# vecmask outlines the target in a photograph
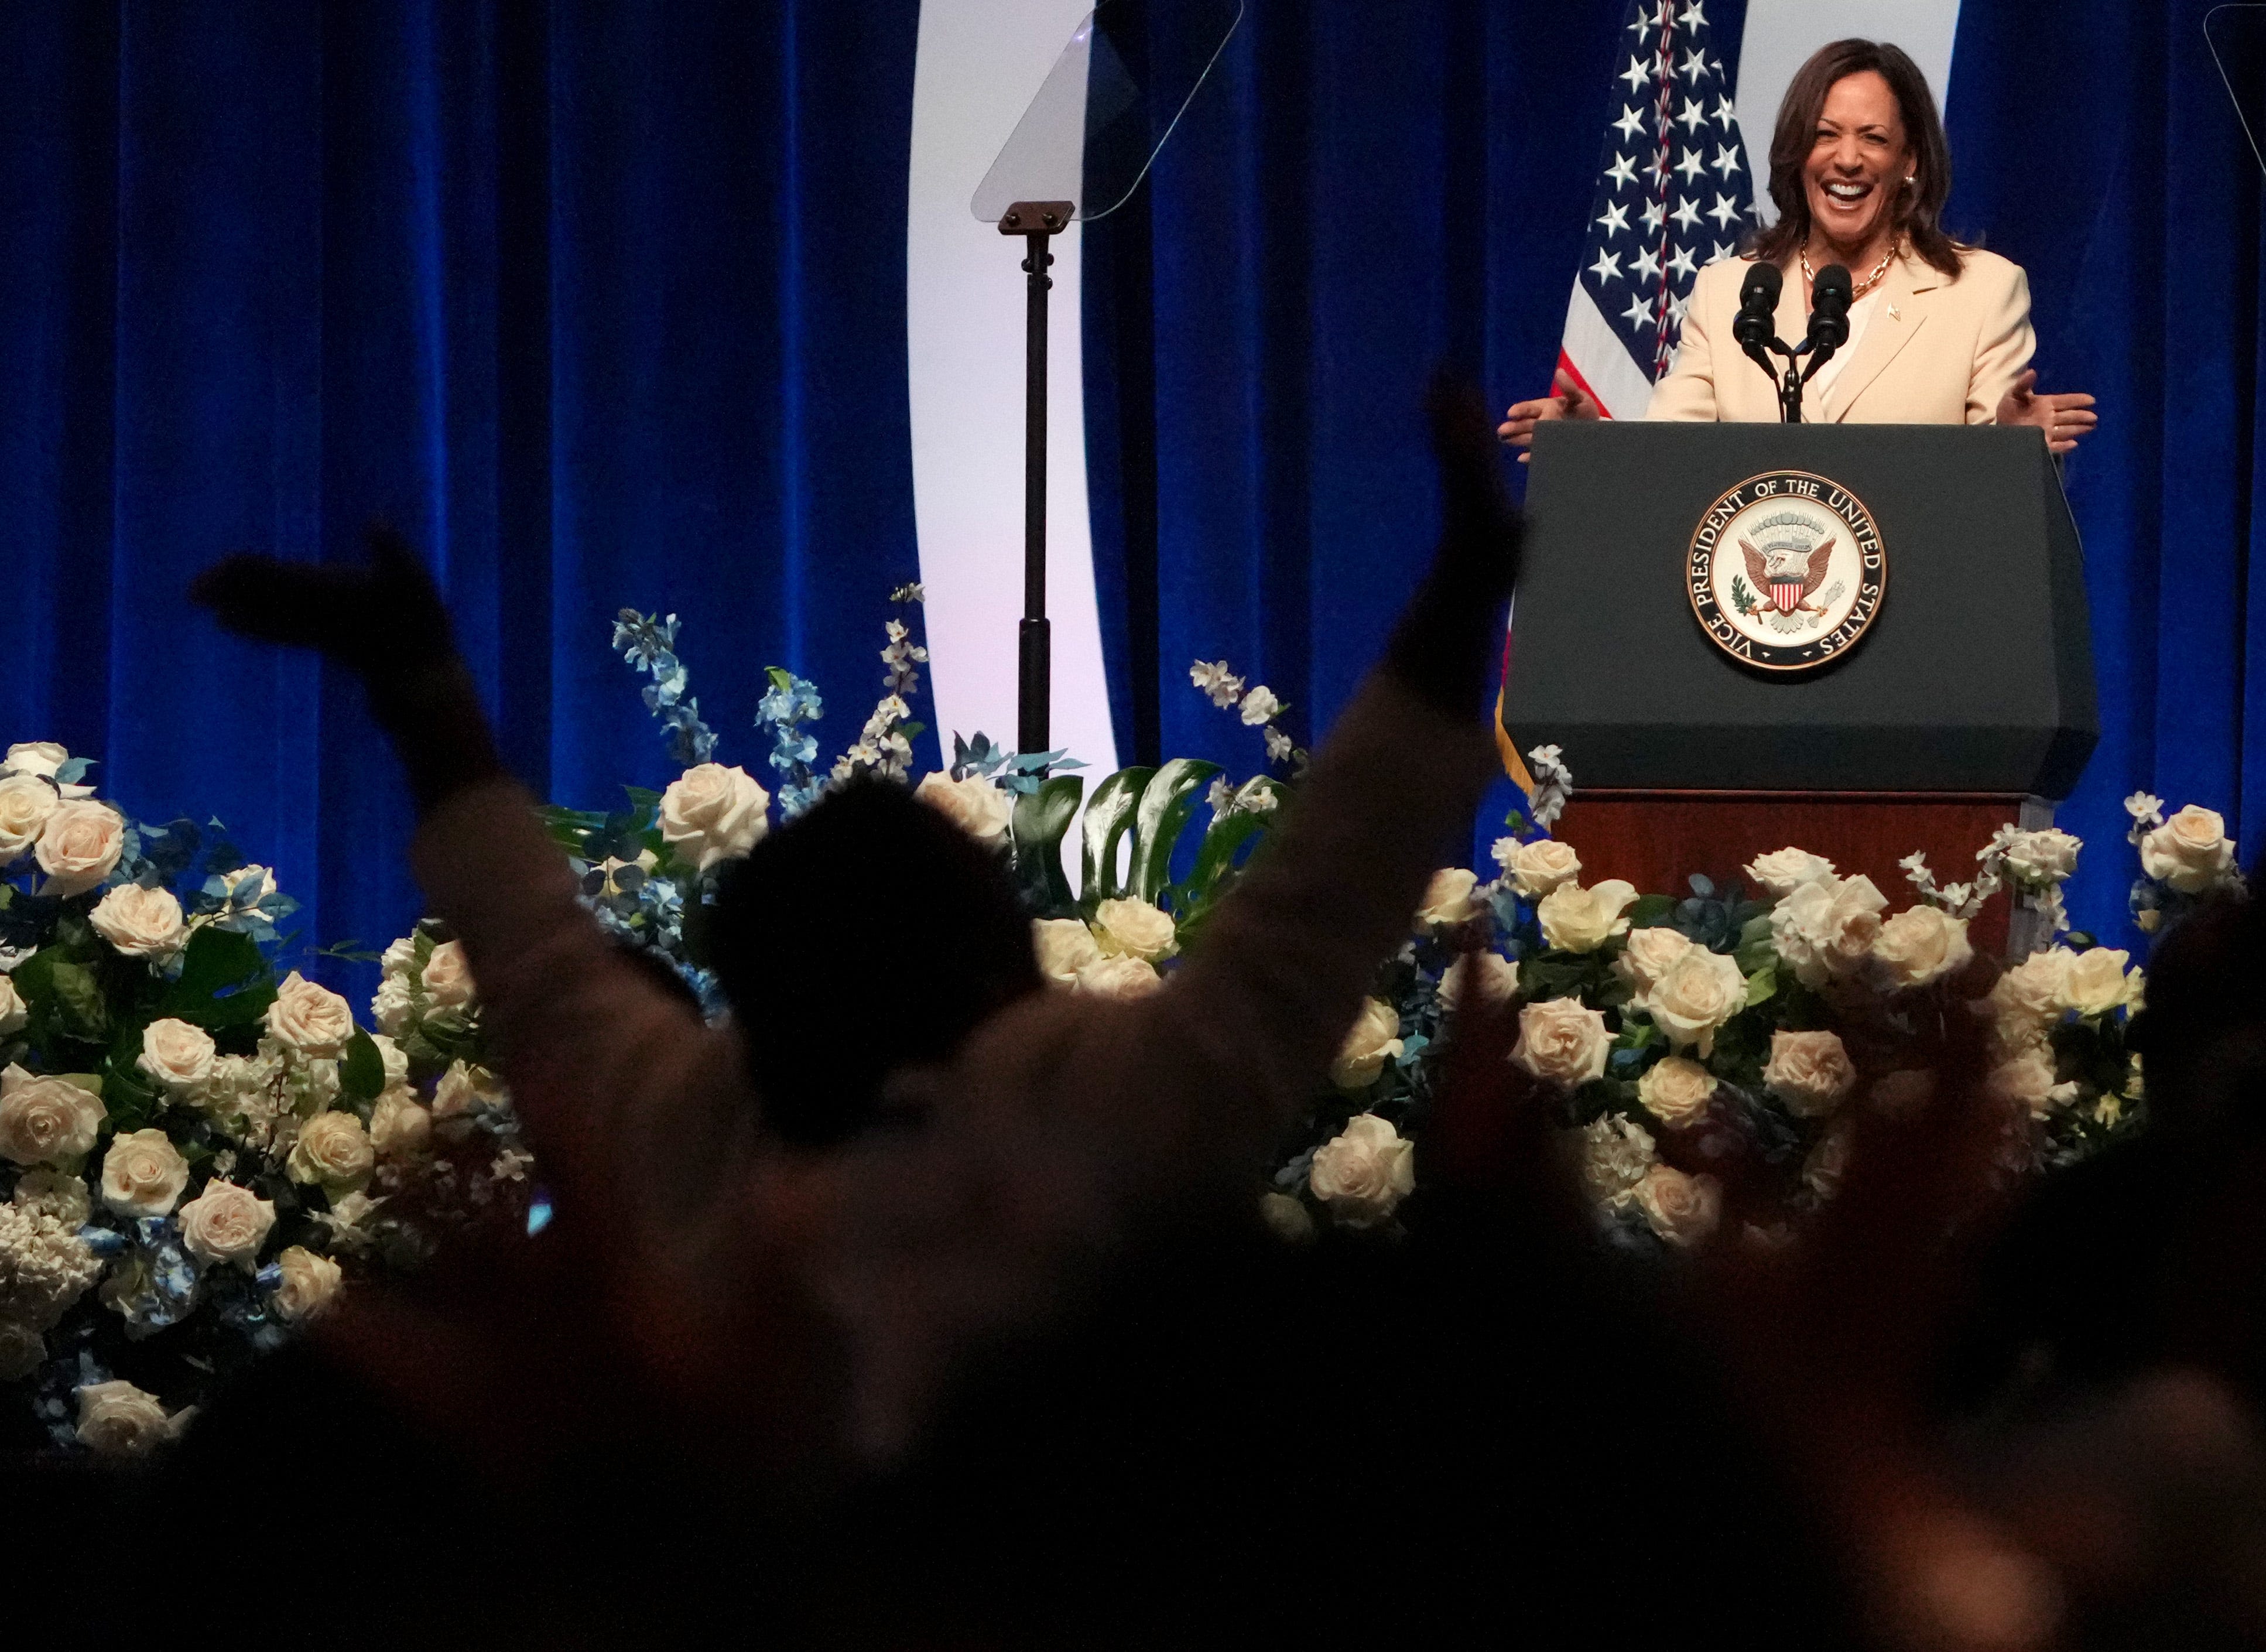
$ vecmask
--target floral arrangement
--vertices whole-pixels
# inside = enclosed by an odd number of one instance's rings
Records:
[[[294,969],[277,976],[278,925],[296,909],[267,867],[246,863],[211,824],[138,822],[83,782],[92,765],[48,742],[9,747],[0,777],[0,1381],[30,1400],[31,1440],[112,1456],[135,1456],[173,1436],[208,1387],[330,1307],[354,1268],[412,1261],[430,1240],[422,1227],[381,1210],[432,1164],[432,1129],[403,1046],[357,1027],[347,1000]]]

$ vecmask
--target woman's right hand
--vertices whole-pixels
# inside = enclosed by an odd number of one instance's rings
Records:
[[[1497,435],[1505,443],[1524,450],[1531,448],[1536,426],[1542,421],[1564,419],[1594,420],[1603,419],[1602,410],[1562,367],[1554,374],[1552,395],[1516,404],[1507,410],[1506,421],[1498,428]],[[1531,453],[1523,451],[1518,455],[1521,464],[1531,462]]]

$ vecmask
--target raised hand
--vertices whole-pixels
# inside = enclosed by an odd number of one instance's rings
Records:
[[[1554,374],[1551,395],[1516,404],[1507,410],[1506,421],[1498,427],[1497,435],[1504,443],[1524,450],[1531,448],[1537,424],[1553,420],[1597,420],[1604,417],[1602,410],[1562,367]],[[1531,462],[1531,453],[1522,451],[1519,457],[1521,464]]]
[[[446,658],[454,652],[450,623],[443,600],[420,560],[397,532],[381,523],[369,532],[369,562],[362,567],[282,561],[265,555],[242,554],[223,560],[200,575],[190,587],[190,599],[212,610],[224,628],[255,640],[318,649],[369,677],[391,677]]]
[[[2035,369],[2026,371],[2001,401],[1995,421],[2003,426],[2028,425],[2044,431],[2050,453],[2060,456],[2073,450],[2080,438],[2092,433],[2098,425],[2095,397],[2084,393],[2036,394],[2035,389],[2038,376]]]

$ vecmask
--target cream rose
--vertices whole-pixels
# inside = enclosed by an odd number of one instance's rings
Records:
[[[412,1158],[424,1151],[430,1143],[431,1115],[405,1086],[385,1089],[374,1102],[368,1136],[374,1154],[391,1159]]]
[[[1656,1142],[1649,1133],[1623,1115],[1607,1113],[1579,1131],[1579,1173],[1583,1186],[1599,1205],[1614,1209],[1626,1207],[1634,1188],[1657,1161]]]
[[[0,974],[0,1040],[11,1037],[29,1024],[29,1010],[10,976]]]
[[[266,1013],[266,1026],[269,1034],[305,1057],[334,1058],[341,1056],[355,1032],[350,1005],[343,997],[304,978],[295,969],[279,985],[276,998]]]
[[[1830,1031],[1795,1032],[1780,1030],[1773,1034],[1770,1056],[1762,1076],[1765,1083],[1796,1116],[1816,1117],[1831,1113],[1853,1090],[1857,1075],[1838,1035]]]
[[[1170,915],[1151,903],[1129,898],[1103,900],[1097,905],[1093,926],[1094,937],[1103,954],[1130,956],[1154,962],[1170,955],[1175,949],[1175,925]]]
[[[124,821],[114,810],[96,801],[80,800],[59,801],[44,822],[33,849],[37,863],[48,875],[45,893],[65,896],[82,893],[100,884],[116,866],[123,851]]]
[[[65,1164],[77,1160],[91,1150],[106,1111],[99,1097],[60,1078],[13,1078],[21,1069],[10,1069],[11,1082],[0,1089],[0,1155],[18,1165]]]
[[[161,961],[181,950],[189,933],[178,900],[169,890],[125,884],[108,890],[89,915],[94,929],[122,955]]]
[[[1438,991],[1442,1002],[1451,1009],[1463,1006],[1468,999],[1481,1004],[1501,1005],[1513,998],[1518,991],[1518,973],[1517,966],[1492,949],[1461,954],[1443,974]]]
[[[1678,1050],[1696,1045],[1702,1059],[1712,1054],[1715,1032],[1746,1006],[1746,980],[1732,958],[1694,945],[1675,961],[1646,994],[1641,1005]]]
[[[435,1087],[430,1115],[436,1120],[459,1116],[495,1100],[499,1093],[493,1076],[485,1069],[475,1067],[460,1059],[451,1063]]]
[[[1670,1056],[1655,1064],[1638,1082],[1637,1100],[1665,1126],[1678,1130],[1698,1123],[1707,1115],[1710,1102],[1718,1087],[1718,1079],[1698,1062],[1681,1056]]]
[[[1664,925],[1630,931],[1621,955],[1614,961],[1614,972],[1630,986],[1634,996],[1641,997],[1675,962],[1691,950],[1694,943],[1679,932]]]
[[[157,1217],[171,1214],[186,1188],[189,1174],[188,1163],[163,1130],[152,1128],[116,1135],[106,1152],[101,1166],[101,1192],[104,1203],[113,1210],[134,1217]]]
[[[1601,1012],[1583,1006],[1575,998],[1561,998],[1526,1005],[1520,1012],[1519,1037],[1510,1058],[1535,1078],[1571,1089],[1603,1076],[1612,1043]]]
[[[372,1142],[362,1122],[352,1113],[335,1111],[321,1113],[303,1124],[287,1161],[288,1174],[296,1182],[318,1184],[330,1190],[352,1191],[366,1183],[375,1165]]]
[[[2042,1117],[2048,1112],[2057,1080],[2055,1061],[2050,1050],[2031,1048],[1994,1068],[1986,1078],[1986,1089],[1992,1097],[2007,1104],[2026,1107],[2032,1115]]]
[[[1789,847],[1758,858],[1743,868],[1749,877],[1775,900],[1781,900],[1806,884],[1835,875],[1837,869],[1833,862],[1798,848]]]
[[[2142,837],[2139,846],[2140,863],[2145,874],[2184,893],[2198,894],[2212,887],[2231,869],[2235,847],[2226,837],[2224,817],[2213,811],[2189,804]]]
[[[2019,879],[2032,885],[2064,881],[2073,874],[2082,843],[2077,837],[2050,828],[2016,833],[2007,844],[2006,858],[2008,869]]]
[[[121,1459],[143,1457],[176,1438],[191,1414],[189,1408],[170,1418],[157,1397],[122,1379],[81,1386],[76,1390],[78,1407],[76,1437],[100,1458]]]
[[[1839,1193],[1852,1151],[1852,1132],[1838,1126],[1828,1129],[1804,1163],[1802,1173],[1802,1184],[1820,1200],[1829,1199]]]
[[[1400,1137],[1389,1121],[1366,1113],[1350,1121],[1343,1132],[1315,1151],[1308,1185],[1340,1222],[1353,1227],[1370,1227],[1386,1219],[1414,1187],[1414,1144]]]
[[[393,974],[383,977],[371,1003],[371,1015],[380,1028],[390,1036],[399,1036],[407,1030],[414,1007],[411,989],[406,978]]]
[[[1965,969],[1973,957],[1966,920],[1953,918],[1934,906],[1920,903],[1882,922],[1872,942],[1871,955],[1882,978],[1891,987],[1901,989],[1920,988]]]
[[[2069,955],[2055,1002],[2058,1009],[2073,1011],[2082,1016],[2102,1016],[2131,1001],[2134,991],[2134,980],[2125,973],[2130,955],[2123,950],[2098,947]]]
[[[1771,915],[1772,939],[1781,958],[1792,965],[1799,981],[1814,988],[1851,974],[1869,957],[1887,901],[1868,878],[1861,875],[1846,880],[1825,876],[1801,885],[1780,901]]]
[[[1104,956],[1078,970],[1073,985],[1076,991],[1110,1000],[1129,1001],[1147,998],[1162,990],[1164,982],[1153,965],[1143,959],[1127,955]]]
[[[1502,865],[1520,895],[1535,901],[1578,878],[1583,865],[1572,846],[1560,840],[1546,838],[1513,845]]]
[[[1561,886],[1542,899],[1536,910],[1546,942],[1552,947],[1575,953],[1594,952],[1613,937],[1627,932],[1629,925],[1624,913],[1638,896],[1634,886],[1621,880],[1609,880],[1589,889],[1570,882]]]
[[[1270,1232],[1285,1242],[1297,1244],[1308,1242],[1315,1237],[1315,1227],[1311,1215],[1303,1201],[1293,1195],[1271,1191],[1262,1195],[1261,1202],[1261,1219]]]
[[[710,763],[691,767],[665,789],[658,815],[662,838],[680,857],[704,873],[725,859],[744,857],[767,832],[770,794],[742,769]]]
[[[11,864],[33,846],[59,801],[55,788],[43,779],[26,774],[11,774],[0,778],[0,866]]]
[[[951,819],[978,843],[990,848],[1005,843],[1011,826],[1013,806],[1012,796],[984,778],[972,775],[956,782],[939,771],[925,776],[915,791],[916,797]]]
[[[422,983],[429,1002],[438,1008],[457,1008],[470,1005],[476,998],[475,985],[462,944],[453,939],[434,947],[422,972]]]
[[[217,1178],[208,1183],[201,1195],[179,1207],[179,1220],[183,1243],[191,1254],[208,1263],[235,1263],[249,1273],[276,1217],[274,1202],[258,1197],[248,1188]]]
[[[1721,1184],[1716,1178],[1703,1174],[1688,1174],[1666,1165],[1655,1165],[1632,1190],[1634,1202],[1654,1232],[1671,1246],[1685,1249],[1705,1241],[1718,1229],[1721,1212]]]
[[[2068,969],[2076,954],[2063,947],[2034,954],[2005,972],[1994,986],[1989,999],[1994,1012],[2001,1020],[2028,1021],[2041,1027],[2055,1020],[2063,1012]]]
[[[1329,1075],[1332,1082],[1343,1090],[1363,1089],[1375,1081],[1389,1059],[1399,1058],[1404,1045],[1399,1035],[1399,1016],[1392,1005],[1378,998],[1366,998],[1331,1066]]]
[[[1415,916],[1419,930],[1458,926],[1472,920],[1484,909],[1474,895],[1479,880],[1472,871],[1449,867],[1435,873],[1424,892]]]
[[[271,1300],[277,1313],[286,1323],[305,1323],[318,1318],[332,1306],[343,1287],[342,1269],[336,1261],[296,1245],[281,1251],[276,1259],[281,1277]]]
[[[1101,959],[1100,947],[1085,924],[1075,918],[1033,920],[1032,928],[1034,952],[1041,975],[1064,986],[1073,984],[1079,971]]]
[[[11,744],[7,749],[4,760],[0,760],[0,770],[11,774],[54,778],[63,763],[69,760],[68,749],[58,742],[42,741]]]
[[[384,1086],[389,1088],[403,1085],[407,1081],[409,1061],[394,1038],[383,1033],[371,1034],[371,1042],[379,1052],[384,1075]]]

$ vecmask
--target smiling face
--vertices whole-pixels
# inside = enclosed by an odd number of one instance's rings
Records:
[[[1806,196],[1816,232],[1846,264],[1879,257],[1895,228],[1897,205],[1913,169],[1913,155],[1896,97],[1882,75],[1867,70],[1840,79],[1829,91],[1804,172]]]

